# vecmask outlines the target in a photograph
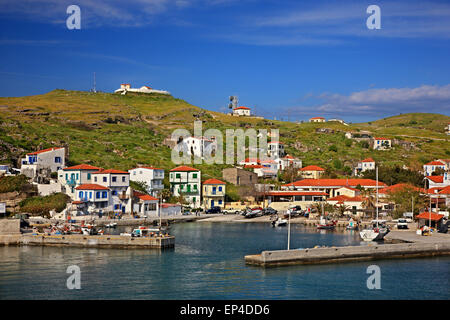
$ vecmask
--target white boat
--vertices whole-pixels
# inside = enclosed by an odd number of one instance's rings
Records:
[[[110,223],[105,226],[107,228],[114,228],[118,225],[117,224],[115,221],[114,223]]]
[[[279,226],[283,226],[287,225],[288,221],[286,219],[278,218],[277,220],[273,220],[272,222],[272,226],[276,227]]]
[[[376,167],[376,220],[372,220],[372,227],[367,229],[362,230],[360,233],[360,237],[365,241],[376,241],[383,240],[385,235],[389,233],[389,229],[386,227],[385,222],[384,220],[378,220],[378,167]]]
[[[372,223],[372,228],[365,229],[360,232],[360,235],[363,241],[374,241],[383,240],[384,236],[389,233],[390,229],[386,227],[384,223],[386,221],[373,220]]]
[[[318,224],[317,225],[317,229],[330,229],[328,230],[334,229],[338,221],[330,220],[326,217],[325,216],[321,216]]]
[[[131,234],[132,237],[145,237],[156,236],[162,233],[162,230],[159,228],[149,228],[144,226],[140,226],[139,228],[133,230]]]

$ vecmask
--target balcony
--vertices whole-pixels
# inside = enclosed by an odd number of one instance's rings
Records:
[[[119,194],[118,196],[120,200],[128,200],[129,198],[129,196],[125,193],[121,193],[123,194]]]

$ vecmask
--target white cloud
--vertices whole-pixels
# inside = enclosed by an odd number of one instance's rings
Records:
[[[324,115],[333,116],[340,116],[345,115],[349,116],[362,115],[382,115],[401,112],[401,113],[414,112],[434,112],[444,114],[450,114],[450,84],[441,86],[435,85],[424,85],[414,88],[388,88],[372,89],[350,93],[349,95],[334,94],[326,93],[318,95],[314,98],[324,101],[322,103],[314,106],[304,106],[284,108],[290,112],[296,112],[299,114],[311,115],[319,113]]]

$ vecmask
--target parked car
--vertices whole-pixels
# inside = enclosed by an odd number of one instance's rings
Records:
[[[398,219],[397,225],[397,229],[408,229],[408,223],[406,219],[405,219],[399,218],[401,219]]]
[[[230,208],[228,209],[223,209],[222,212],[224,214],[240,214],[241,212],[241,211],[236,209]]]
[[[268,208],[264,208],[263,211],[263,215],[274,215],[278,213],[278,211],[270,207],[266,207]]]
[[[298,205],[290,207],[284,215],[284,218],[288,218],[290,213],[291,218],[292,217],[299,216],[302,211],[301,206]]]
[[[210,214],[221,213],[221,208],[217,206],[213,206],[215,207],[212,207],[206,210],[205,212],[206,214]]]

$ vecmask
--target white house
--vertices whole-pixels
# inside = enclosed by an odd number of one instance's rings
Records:
[[[270,142],[268,142],[268,154],[271,158],[276,159],[284,157],[286,153],[285,152],[284,144],[282,142],[276,141]]]
[[[386,150],[392,147],[392,143],[391,139],[386,138],[382,137],[374,137],[373,140],[373,149],[378,150]]]
[[[150,217],[159,217],[159,200],[154,197],[137,191],[133,191],[133,214],[137,215],[141,217],[145,216]]]
[[[215,151],[217,150],[217,142],[215,138],[197,137],[187,137],[182,140],[177,144],[176,149],[177,151],[182,152],[190,156],[194,155],[196,157],[203,158],[207,155],[213,156]]]
[[[48,169],[52,172],[56,172],[61,169],[65,167],[65,148],[50,148],[34,152],[28,153],[25,158],[21,159],[21,166],[20,173],[32,178],[36,177],[40,170],[48,170]]]
[[[73,201],[72,203],[80,207],[81,211],[91,213],[97,213],[111,211],[111,190],[107,187],[97,184],[81,184],[74,189],[76,189]]]
[[[438,169],[441,169],[445,171],[449,171],[450,167],[450,160],[444,159],[439,159],[426,163],[423,167],[425,176],[431,176],[433,172],[434,172]]]
[[[147,192],[155,197],[164,187],[163,181],[164,179],[164,170],[160,168],[157,168],[149,166],[143,166],[129,170],[130,176],[130,180],[132,181],[145,183],[147,187]]]
[[[238,116],[250,116],[251,114],[251,109],[247,107],[243,106],[241,106],[233,109],[233,115]]]
[[[169,95],[170,93],[167,91],[161,90],[157,90],[152,88],[148,86],[143,86],[139,88],[131,88],[130,84],[121,84],[120,88],[114,91],[114,93],[119,93],[123,95],[127,94],[127,92],[142,93],[152,93],[165,94]]]
[[[375,161],[371,158],[367,158],[363,160],[359,162],[358,162],[357,166],[354,169],[354,175],[357,176],[364,172],[368,170],[375,170]]]
[[[323,117],[313,117],[309,119],[309,122],[325,122],[325,118]]]
[[[295,158],[294,157],[290,155],[285,155],[287,156],[280,158],[274,160],[279,164],[278,168],[281,170],[285,170],[290,167],[297,169],[301,168],[302,166],[302,160]]]
[[[102,168],[85,164],[82,164],[74,166],[68,167],[58,170],[58,181],[62,187],[62,191],[67,194],[73,199],[75,198],[76,187],[83,184],[93,184],[92,173],[102,170]]]
[[[447,135],[450,135],[450,123],[448,124],[447,125],[445,129]]]
[[[450,172],[445,172],[443,176],[428,176],[424,177],[427,179],[428,184],[428,188],[442,188],[450,185]]]
[[[185,166],[180,166],[170,170],[170,174],[169,179],[171,187],[171,191],[174,196],[178,196],[182,195],[187,202],[194,208],[200,207],[201,203],[201,198],[200,200],[201,192],[201,174],[200,170],[191,167]]]
[[[131,212],[131,205],[132,201],[131,196],[129,190],[129,184],[130,176],[129,172],[119,170],[109,169],[96,172],[92,174],[93,183],[109,188],[111,193],[111,197],[110,204],[112,211],[124,213]]]

